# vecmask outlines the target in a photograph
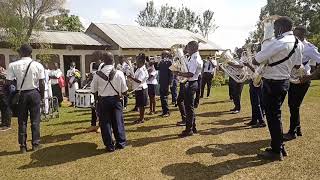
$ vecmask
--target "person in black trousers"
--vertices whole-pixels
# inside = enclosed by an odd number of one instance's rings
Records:
[[[310,78],[309,80],[302,82],[298,84],[290,83],[290,86],[288,94],[288,103],[290,110],[290,128],[287,134],[284,134],[284,140],[288,141],[294,139],[298,136],[302,136],[302,134],[300,122],[300,107],[307,92],[310,86],[311,82]],[[313,60],[317,62],[318,63],[320,63],[320,54],[315,46],[306,40],[307,30],[304,26],[299,26],[295,28],[294,33],[297,38],[304,44],[303,59],[303,67],[307,73],[307,75],[310,75],[311,73],[310,61]]]
[[[103,68],[96,73],[91,84],[91,91],[98,97],[98,114],[101,131],[103,142],[106,147],[106,152],[112,152],[118,149],[123,149],[126,145],[126,140],[123,115],[122,97],[128,90],[124,74],[121,71],[114,69],[113,63],[114,61],[114,57],[112,53],[109,52],[102,55],[102,58],[105,64]],[[115,141],[113,141],[112,135],[114,135]]]
[[[274,30],[276,39],[271,40],[268,44],[262,44],[262,50],[256,54],[252,64],[259,65],[262,63],[268,62],[268,66],[264,71],[262,75],[263,77],[263,100],[269,129],[271,137],[271,148],[268,148],[263,152],[257,155],[264,159],[282,161],[287,154],[283,142],[283,130],[281,118],[281,108],[289,88],[289,80],[292,69],[301,67],[302,61],[302,56],[303,46],[294,35],[292,31],[293,21],[287,17],[279,17],[274,23]]]
[[[19,139],[20,149],[21,153],[25,153],[27,150],[27,126],[28,114],[30,113],[31,126],[32,134],[32,149],[37,150],[41,148],[40,143],[40,103],[44,98],[44,94],[45,86],[44,81],[45,77],[44,68],[41,64],[31,59],[32,48],[29,44],[25,44],[20,47],[19,52],[21,59],[15,62],[9,64],[7,75],[7,79],[10,84],[15,78],[17,81],[17,89],[20,93],[20,97],[18,103],[19,113],[18,111]]]
[[[1,118],[0,131],[6,131],[11,129],[11,121],[12,113],[9,100],[9,87],[6,83],[6,75],[5,70],[4,68],[0,66],[0,104]]]
[[[211,96],[210,95],[212,85],[212,81],[214,77],[215,71],[216,66],[217,68],[217,64],[216,60],[213,60],[212,57],[209,57],[207,61],[204,62],[203,75],[201,89],[201,98],[205,97],[204,96],[205,85],[206,87],[207,85],[207,97]]]
[[[168,103],[169,88],[171,83],[172,83],[172,77],[173,75],[170,69],[169,68],[172,64],[171,60],[169,59],[170,55],[171,54],[167,51],[164,51],[162,54],[162,59],[159,63],[156,69],[158,70],[159,74],[160,93],[161,104],[162,108],[162,114],[159,116],[166,117],[170,116],[170,113]]]

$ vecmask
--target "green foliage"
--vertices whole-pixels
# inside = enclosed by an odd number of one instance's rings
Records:
[[[155,7],[153,0],[147,3],[145,9],[139,12],[136,22],[141,26],[158,27],[168,28],[185,29],[196,33],[200,31],[203,36],[208,37],[208,34],[216,29],[217,27],[213,18],[214,12],[207,10],[203,13],[201,17],[195,13],[195,12],[188,8],[183,6],[177,9],[177,8],[168,5],[168,4],[161,6],[161,8],[157,10]]]
[[[259,21],[256,26],[257,28],[255,31],[251,32],[245,43],[252,43],[260,42],[263,35],[262,21],[265,17],[273,15],[277,15],[286,16],[292,18],[296,25],[303,25],[307,27],[310,32],[310,39],[316,46],[320,46],[319,42],[320,30],[320,0],[268,0],[266,6],[262,8],[260,14]]]
[[[84,28],[78,16],[73,15],[69,15],[69,10],[64,9],[60,9],[59,11],[59,15],[54,16],[46,18],[46,25],[48,30],[68,31],[75,32],[81,32],[85,29]]]
[[[212,81],[212,85],[215,87],[219,87],[225,85],[226,85],[227,82],[225,78],[225,75],[223,71],[217,71],[215,76]]]
[[[28,43],[32,34],[34,30],[39,30],[43,29],[44,17],[49,15],[55,12],[63,6],[65,0],[2,0],[0,3],[0,26],[4,29],[5,33],[5,41],[9,42],[12,49],[16,50],[23,43]]]

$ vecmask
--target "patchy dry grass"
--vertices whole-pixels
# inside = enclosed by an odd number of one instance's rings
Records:
[[[290,155],[284,162],[270,162],[257,159],[255,155],[269,144],[269,134],[267,128],[261,129],[249,129],[243,124],[250,120],[250,107],[247,85],[244,91],[242,99],[243,111],[238,115],[229,114],[228,110],[232,108],[232,103],[227,100],[227,87],[214,88],[212,98],[202,100],[200,108],[196,110],[199,135],[182,139],[176,135],[182,131],[182,127],[176,127],[175,124],[180,118],[177,108],[171,107],[173,112],[171,118],[160,118],[156,116],[147,116],[149,120],[144,124],[136,125],[132,123],[137,117],[137,113],[126,113],[126,131],[129,145],[126,149],[109,154],[104,152],[100,135],[95,133],[83,134],[83,130],[90,125],[90,111],[84,110],[76,110],[69,108],[63,108],[61,118],[41,123],[42,141],[45,147],[37,152],[29,152],[23,155],[18,153],[17,134],[17,121],[13,120],[13,130],[6,132],[0,133],[0,179],[177,179],[240,179],[320,179],[320,138],[319,134],[320,128],[319,118],[320,100],[320,81],[315,81],[312,86],[301,109],[302,123],[304,136],[285,145]],[[286,102],[283,107],[283,114],[284,130],[288,130],[289,115]]]

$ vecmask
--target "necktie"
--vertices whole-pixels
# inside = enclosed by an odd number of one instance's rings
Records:
[[[211,68],[211,64],[209,60],[208,70],[212,69]]]

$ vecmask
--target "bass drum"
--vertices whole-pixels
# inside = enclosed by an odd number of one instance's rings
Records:
[[[75,96],[75,107],[80,108],[91,108],[94,104],[94,96],[90,90],[88,89],[80,89],[76,91]]]

